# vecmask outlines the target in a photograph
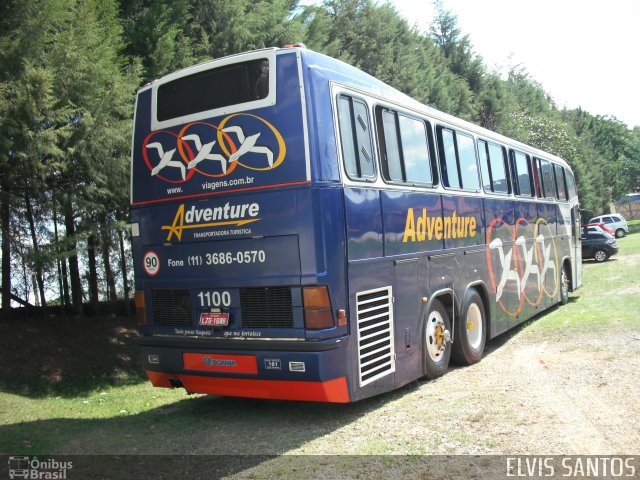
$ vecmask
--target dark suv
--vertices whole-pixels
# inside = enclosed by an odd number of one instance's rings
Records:
[[[618,245],[614,237],[605,233],[588,232],[581,237],[582,249],[582,258],[593,258],[598,262],[602,262],[608,259],[612,255],[618,252]]]

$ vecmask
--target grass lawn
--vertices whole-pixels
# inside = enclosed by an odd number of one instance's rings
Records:
[[[564,308],[559,308],[546,313],[540,318],[529,322],[526,334],[539,335],[547,335],[561,330],[565,333],[573,331],[585,332],[592,331],[596,332],[611,328],[638,326],[638,300],[640,296],[640,233],[635,233],[617,240],[620,247],[619,253],[600,265],[591,259],[583,262],[583,285],[572,297],[568,306]]]

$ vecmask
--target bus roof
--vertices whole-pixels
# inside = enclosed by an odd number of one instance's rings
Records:
[[[321,68],[325,70],[330,69],[347,75],[350,83],[338,82],[350,88],[358,90],[367,95],[377,97],[386,102],[394,103],[401,107],[471,132],[479,136],[499,142],[517,149],[521,149],[536,156],[551,160],[570,168],[566,161],[558,156],[510,138],[470,122],[428,106],[403,93],[397,89],[368,74],[361,70],[342,61],[308,49],[301,49],[301,55],[310,59],[310,68]]]
[[[357,68],[342,61],[300,46],[278,48],[272,47],[244,52],[206,61],[171,73],[147,83],[139,89],[139,93],[151,87],[154,83],[159,82],[163,83],[199,72],[209,67],[213,68],[220,64],[227,64],[233,59],[240,59],[244,56],[262,52],[288,53],[294,51],[304,58],[311,71],[319,69],[339,73],[342,80],[336,82],[367,95],[376,97],[387,102],[394,103],[401,107],[468,131],[485,138],[499,142],[504,144],[553,161],[571,169],[566,161],[558,156],[526,144],[462,119],[423,104],[393,87]]]

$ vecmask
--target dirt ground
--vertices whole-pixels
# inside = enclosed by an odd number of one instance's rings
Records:
[[[540,342],[523,328],[489,343],[487,353],[480,363],[469,367],[451,369],[446,375],[434,381],[419,381],[400,390],[361,403],[366,413],[345,426],[304,444],[288,453],[299,454],[425,454],[433,455],[473,454],[528,455],[631,455],[640,453],[640,334],[629,331],[613,332],[605,339],[584,335],[564,336]]]
[[[631,332],[613,333],[607,338],[592,338],[584,335],[568,336],[530,344],[526,334],[512,337],[507,343],[484,358],[477,366],[455,370],[444,382],[464,385],[467,390],[496,398],[503,412],[492,411],[479,406],[475,411],[472,407],[468,416],[457,423],[458,428],[471,428],[502,439],[495,446],[479,447],[465,453],[510,453],[539,454],[548,453],[585,455],[592,454],[631,454],[640,452],[640,383],[638,375],[640,364],[640,336]],[[505,451],[504,445],[509,445],[509,450]]]

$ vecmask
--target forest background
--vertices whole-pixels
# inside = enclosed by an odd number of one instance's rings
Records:
[[[615,118],[592,115],[581,109],[559,109],[549,94],[519,64],[510,67],[506,76],[490,69],[475,51],[469,37],[459,29],[456,17],[436,1],[436,14],[428,33],[413,28],[391,5],[370,0],[330,0],[304,7],[296,0],[4,0],[0,5],[0,157],[1,305],[3,314],[18,304],[57,305],[79,313],[84,305],[97,306],[99,302],[131,298],[132,272],[128,226],[130,141],[135,94],[140,85],[170,72],[203,61],[248,50],[303,42],[307,47],[350,63],[426,104],[565,158],[574,170],[585,218],[608,211],[612,201],[640,189],[640,126],[628,126]]]

